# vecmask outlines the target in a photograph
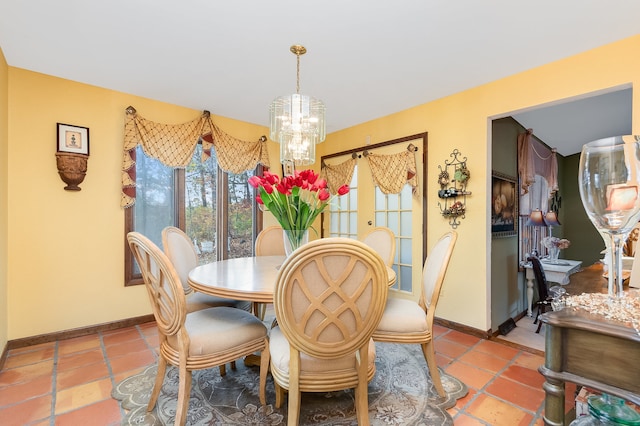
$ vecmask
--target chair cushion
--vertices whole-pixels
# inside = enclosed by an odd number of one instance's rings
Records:
[[[426,314],[424,310],[414,301],[397,298],[388,298],[382,318],[377,328],[376,332],[401,333],[421,333],[429,331]]]
[[[245,301],[240,301],[218,297],[217,297],[194,291],[186,295],[187,312],[192,312],[213,307],[220,307],[224,306],[228,307],[232,307],[250,312],[252,307],[251,302]]]
[[[320,359],[301,353],[301,372],[320,372],[348,370],[355,369],[356,365],[355,354],[335,359]],[[287,374],[289,370],[290,348],[289,343],[279,327],[276,327],[271,330],[269,347],[272,365],[280,371]],[[369,369],[374,368],[376,354],[374,341],[370,338],[369,345],[369,355],[368,364]]]
[[[190,356],[197,356],[230,350],[255,340],[263,339],[268,333],[266,326],[256,317],[249,312],[239,309],[227,307],[214,307],[186,314],[185,327],[190,337],[190,345],[189,350]],[[175,349],[176,336],[169,336],[169,342]]]

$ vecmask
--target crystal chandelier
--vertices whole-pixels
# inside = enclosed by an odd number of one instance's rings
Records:
[[[282,164],[301,165],[307,165],[315,163],[315,144],[325,141],[325,107],[322,101],[299,93],[300,67],[300,55],[306,54],[306,48],[300,45],[292,45],[289,50],[297,56],[297,75],[296,94],[281,96],[275,99],[270,107],[270,138],[280,143],[280,159]]]

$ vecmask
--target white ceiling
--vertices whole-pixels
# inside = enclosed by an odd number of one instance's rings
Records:
[[[557,148],[558,153],[565,156],[580,153],[582,147],[585,143],[599,139],[614,136],[632,134],[632,89],[625,89],[613,92],[570,101],[561,101],[549,106],[543,106],[524,112],[511,114],[513,118],[526,128],[533,128],[533,134],[552,148]]]
[[[98,1],[76,0],[5,0],[0,3],[0,46],[9,65],[162,101],[268,126],[268,106],[275,97],[295,92],[296,60],[288,48],[293,44],[304,44],[309,52],[301,58],[301,93],[323,99],[327,108],[327,133],[336,131],[421,104],[639,33],[640,1],[628,0],[539,0],[533,3],[510,0],[405,0],[401,2],[374,0],[326,1],[272,0],[219,1],[209,0],[118,0]],[[522,122],[549,144],[534,113]]]

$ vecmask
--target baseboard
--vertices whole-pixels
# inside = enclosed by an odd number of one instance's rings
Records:
[[[64,340],[116,329],[129,327],[150,322],[155,320],[153,314],[147,315],[90,326],[50,333],[12,340],[8,341],[2,358],[0,360],[0,370],[2,369],[7,351],[24,347],[61,340]]]
[[[435,317],[434,320],[434,324],[441,325],[441,326],[468,334],[485,339],[491,338],[491,330],[484,331],[471,327],[451,321]]]
[[[5,345],[5,346],[0,357],[0,372],[3,369],[8,355],[8,345]]]

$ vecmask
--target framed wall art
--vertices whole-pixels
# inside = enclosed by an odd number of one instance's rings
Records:
[[[61,123],[57,123],[57,152],[65,152],[89,155],[89,128]]]
[[[288,161],[287,159],[282,165],[282,169],[283,177],[288,176],[293,176],[295,173],[295,165],[293,161]]]
[[[516,178],[494,171],[492,171],[491,202],[491,230],[493,238],[499,238],[517,235],[518,211],[518,199]]]

